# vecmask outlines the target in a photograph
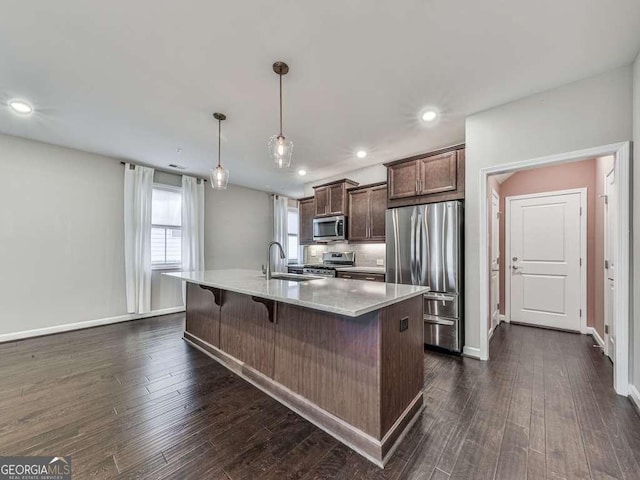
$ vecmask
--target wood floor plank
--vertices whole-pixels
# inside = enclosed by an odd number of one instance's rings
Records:
[[[527,479],[528,465],[528,446],[529,442],[528,435],[528,429],[515,423],[507,422],[502,441],[498,463],[495,476],[495,480],[512,480]]]
[[[586,456],[567,372],[562,355],[563,343],[556,337],[554,340],[548,341],[544,359],[545,411],[547,474],[547,478],[589,479],[590,475]],[[561,336],[571,334],[557,332]]]

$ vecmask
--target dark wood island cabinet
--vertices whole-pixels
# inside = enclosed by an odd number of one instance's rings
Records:
[[[187,282],[187,296],[185,340],[379,466],[383,466],[415,419],[423,407],[423,341],[422,296],[429,288],[422,287],[328,278],[298,282],[277,279],[267,280],[258,272],[242,270],[167,273]]]

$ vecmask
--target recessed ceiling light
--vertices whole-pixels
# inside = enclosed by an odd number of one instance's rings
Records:
[[[426,122],[430,122],[436,119],[438,115],[436,111],[434,110],[428,110],[422,113],[422,120]]]
[[[358,150],[356,153],[357,158],[362,159],[366,157],[367,156],[367,152],[364,150]]]
[[[11,108],[17,113],[24,115],[29,114],[33,112],[33,107],[25,101],[19,100],[13,100],[8,103]]]
[[[297,173],[301,176],[305,176],[307,173],[307,171],[303,169],[299,169]]]

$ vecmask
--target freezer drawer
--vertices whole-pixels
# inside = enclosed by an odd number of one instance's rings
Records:
[[[426,315],[424,317],[424,344],[438,347],[457,352],[459,352],[461,347],[460,342],[460,319],[437,317]]]
[[[459,296],[455,294],[430,292],[424,295],[424,313],[427,315],[439,317],[445,317],[458,319],[460,317],[459,312]]]

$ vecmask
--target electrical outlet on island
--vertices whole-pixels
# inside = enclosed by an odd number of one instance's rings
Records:
[[[384,259],[378,259],[376,260],[377,266],[384,266]]]

